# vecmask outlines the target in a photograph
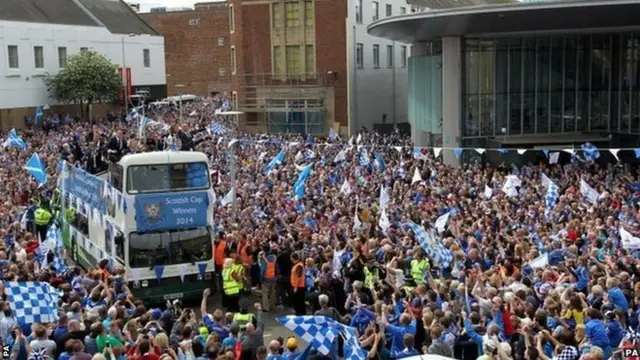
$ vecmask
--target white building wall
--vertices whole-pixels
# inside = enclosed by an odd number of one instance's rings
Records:
[[[46,73],[54,74],[60,71],[58,53],[58,47],[66,47],[67,56],[78,53],[83,46],[103,54],[120,67],[123,62],[123,38],[126,67],[131,67],[132,86],[166,84],[164,49],[164,36],[138,35],[133,36],[113,34],[103,27],[93,27],[0,21],[0,109],[31,107],[47,104],[55,104],[54,100],[49,98],[43,80]],[[10,45],[18,46],[19,67],[15,69],[10,68],[8,49]],[[43,46],[44,69],[36,69],[34,46]],[[144,67],[144,49],[149,49],[150,67]]]
[[[351,43],[347,46],[350,71],[350,85],[352,106],[351,113],[351,130],[357,130],[364,126],[371,130],[374,124],[381,123],[383,114],[387,114],[386,123],[401,123],[407,121],[407,74],[408,58],[410,54],[410,44],[406,44],[372,36],[367,33],[367,26],[374,21],[374,0],[349,0],[348,15],[347,37]],[[407,13],[411,11],[405,1],[383,0],[378,0],[378,18],[387,17],[387,5],[391,5],[391,16],[401,15],[403,10]],[[361,67],[356,67],[356,51],[358,44],[362,44],[363,56]],[[393,67],[388,67],[387,46],[393,46]],[[379,67],[374,66],[374,44],[379,46]],[[405,47],[405,60],[402,59],[402,47]],[[359,7],[362,16],[356,15]]]

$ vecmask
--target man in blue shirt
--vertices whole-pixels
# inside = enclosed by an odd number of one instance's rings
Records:
[[[398,326],[389,324],[387,317],[386,308],[383,307],[382,318],[387,334],[392,337],[391,352],[391,356],[395,357],[403,351],[405,347],[404,342],[404,336],[407,335],[415,336],[416,332],[416,321],[413,314],[410,312],[403,313],[400,317]]]
[[[618,286],[620,282],[617,278],[607,278],[606,284],[608,289],[607,293],[608,301],[611,304],[616,308],[621,310],[626,313],[629,308],[629,303],[621,289]]]

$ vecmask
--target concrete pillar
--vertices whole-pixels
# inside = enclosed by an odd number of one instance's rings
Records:
[[[428,132],[418,128],[415,124],[411,124],[411,134],[413,143],[417,146],[430,146],[429,136]],[[428,48],[426,43],[422,42],[412,42],[411,57],[414,58],[418,58],[428,56]],[[409,94],[408,99],[416,95],[414,94]],[[416,76],[416,74],[409,73],[409,76]],[[413,101],[422,101],[422,99],[417,99]],[[412,92],[411,86],[408,91]]]
[[[442,89],[443,109],[442,113],[443,119],[442,129],[443,133],[443,147],[450,148],[456,148],[461,146],[461,125],[461,86],[462,82],[461,61],[461,39],[458,37],[444,37],[442,45]],[[453,150],[443,150],[443,162],[448,165],[453,166],[460,166],[460,162],[455,156]]]

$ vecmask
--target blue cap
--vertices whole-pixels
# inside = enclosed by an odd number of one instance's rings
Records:
[[[159,308],[155,308],[152,312],[152,316],[153,320],[159,320],[162,314],[162,312]]]

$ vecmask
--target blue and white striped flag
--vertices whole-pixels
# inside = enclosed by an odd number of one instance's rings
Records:
[[[548,187],[547,190],[545,197],[545,216],[547,216],[548,217],[550,213],[553,209],[557,203],[559,198],[559,189],[557,185],[555,183],[551,182]]]
[[[211,133],[215,134],[216,135],[222,135],[226,133],[231,132],[231,130],[223,125],[217,122],[213,122],[210,126]]]
[[[420,245],[425,251],[427,255],[433,259],[439,260],[441,266],[445,268],[449,266],[453,259],[453,255],[451,251],[444,246],[441,242],[437,240],[435,234],[426,232],[422,226],[416,224],[412,221],[408,221],[402,225],[408,227],[412,230],[416,239]]]

